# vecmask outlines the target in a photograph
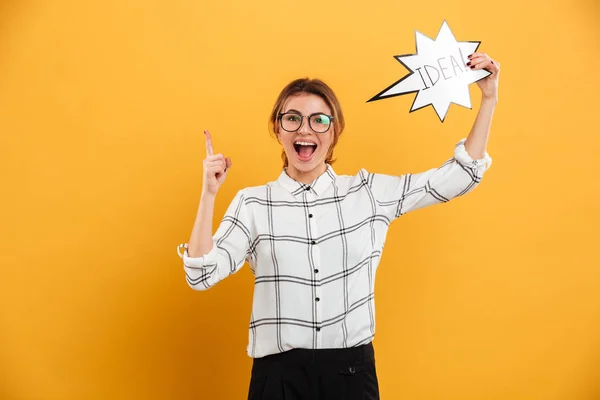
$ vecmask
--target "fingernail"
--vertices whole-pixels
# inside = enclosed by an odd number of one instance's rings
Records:
[[[471,62],[469,62],[468,61],[467,66],[470,66],[471,64]]]
[[[472,55],[469,55],[468,58],[471,59],[472,57]]]
[[[492,64],[495,64],[493,63],[495,62],[491,61]]]
[[[472,65],[470,67],[471,69],[475,69],[473,68],[476,66]]]

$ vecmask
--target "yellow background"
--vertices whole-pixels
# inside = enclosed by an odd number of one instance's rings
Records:
[[[466,197],[404,216],[392,225],[378,274],[376,355],[382,398],[420,400],[591,400],[600,398],[600,264],[598,260],[599,188],[599,6],[596,0],[474,2],[470,1],[225,1],[209,0],[144,1],[138,0],[75,1],[5,0],[0,3],[0,263],[0,398],[9,400],[92,399],[243,399],[247,392],[251,362],[245,352],[253,283],[248,267],[205,293],[188,289],[175,245],[188,240],[199,198],[204,150],[202,129],[211,129],[216,150],[232,158],[234,165],[219,195],[214,222],[218,222],[237,189],[274,180],[280,172],[279,148],[267,131],[267,117],[281,87],[300,76],[321,77],[336,90],[346,113],[347,127],[337,150],[336,173],[353,175],[361,166],[382,173],[418,172],[437,166],[451,156],[455,142],[467,134],[476,112],[454,105],[442,125],[431,107],[409,114],[413,95],[366,103],[368,99],[408,73],[392,56],[414,52],[414,29],[434,38],[446,18],[458,40],[482,40],[481,49],[502,63],[500,97],[488,150],[495,161],[480,187]],[[476,84],[470,87],[475,110],[481,98]]]

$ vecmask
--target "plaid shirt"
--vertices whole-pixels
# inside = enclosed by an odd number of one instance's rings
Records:
[[[187,282],[195,290],[206,290],[240,269],[247,260],[255,277],[253,304],[249,327],[248,356],[259,357],[296,348],[320,349],[349,347],[369,343],[375,335],[374,282],[389,225],[393,220],[410,211],[449,200],[467,193],[476,187],[491,164],[489,154],[480,160],[472,160],[466,152],[463,139],[455,146],[454,156],[439,167],[422,173],[397,176],[370,173],[363,169],[355,176],[336,175],[331,166],[311,184],[303,184],[291,179],[284,170],[277,180],[262,186],[246,188],[237,193],[213,237],[213,249],[202,257],[192,258],[188,256],[185,243],[178,247],[178,253],[183,259]]]

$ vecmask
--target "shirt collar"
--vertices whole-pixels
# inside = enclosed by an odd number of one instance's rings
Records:
[[[279,184],[296,196],[306,191],[310,191],[318,196],[322,195],[331,183],[335,180],[337,176],[330,164],[327,164],[327,168],[326,171],[309,184],[305,184],[292,179],[287,173],[285,169],[282,171],[277,181]]]

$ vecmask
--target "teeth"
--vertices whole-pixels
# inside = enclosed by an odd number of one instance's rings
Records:
[[[296,141],[295,143],[296,145],[311,146],[316,146],[316,144],[311,142]]]

